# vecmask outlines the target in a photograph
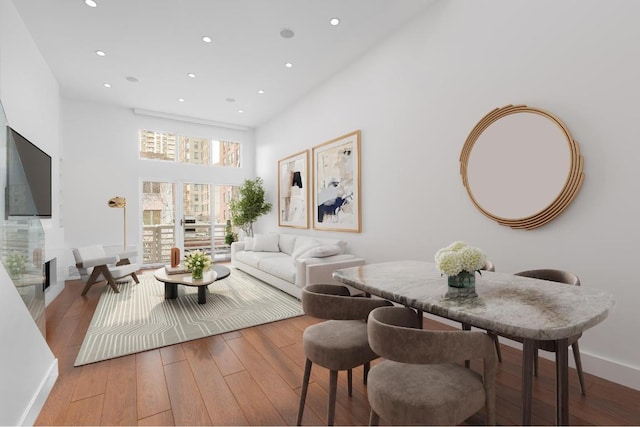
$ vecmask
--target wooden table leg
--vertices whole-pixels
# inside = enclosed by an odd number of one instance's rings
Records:
[[[564,338],[556,341],[556,416],[556,424],[565,426],[569,424],[568,379],[568,339]]]
[[[461,326],[463,331],[470,331],[471,329],[471,325],[466,323],[462,323]],[[466,368],[470,368],[470,360],[465,360],[465,362],[464,363]]]
[[[523,342],[522,383],[521,399],[522,411],[522,425],[531,425],[532,399],[533,368],[536,345],[535,340],[529,339],[524,339]]]

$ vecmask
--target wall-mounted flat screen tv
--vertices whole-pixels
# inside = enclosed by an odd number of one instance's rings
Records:
[[[32,216],[48,218],[52,216],[51,161],[51,157],[13,129],[7,126],[7,187],[5,193],[5,213],[7,217],[26,216]]]

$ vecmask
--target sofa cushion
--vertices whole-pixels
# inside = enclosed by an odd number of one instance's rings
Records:
[[[335,255],[340,254],[342,250],[340,246],[336,245],[321,245],[317,246],[312,247],[297,258],[306,258],[311,257],[322,258]]]
[[[280,252],[279,245],[279,235],[276,233],[269,233],[267,234],[255,234],[254,237],[253,252]]]
[[[244,239],[244,250],[247,251],[253,251],[254,241],[254,237],[252,237],[246,236]]]
[[[259,263],[259,267],[262,271],[282,279],[291,283],[295,283],[295,278],[296,268],[291,264],[290,257],[285,254],[281,257],[269,257],[261,259]]]
[[[285,259],[290,263],[290,256],[287,255],[280,252],[264,252],[240,251],[236,253],[236,259],[246,264],[255,268],[260,268],[259,265],[260,261],[264,259],[271,258],[280,257]]]
[[[280,251],[286,254],[290,255],[293,253],[297,236],[292,234],[279,234],[279,245]]]

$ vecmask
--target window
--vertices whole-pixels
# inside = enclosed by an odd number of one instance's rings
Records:
[[[210,164],[210,144],[209,139],[203,138],[180,136],[179,138],[181,147],[180,152],[180,160],[182,163],[201,164],[206,165]]]
[[[141,158],[175,161],[176,145],[176,135],[171,133],[156,132],[147,130],[142,130],[140,133],[140,154]]]
[[[187,136],[170,133],[147,130],[141,130],[140,135],[140,158],[204,165],[211,165],[227,167],[240,167],[240,144],[235,142],[209,140],[207,138]]]
[[[161,215],[161,211],[159,210],[143,210],[143,221],[144,225],[155,225],[160,224]]]
[[[161,184],[163,183],[155,182],[143,182],[143,193],[148,194],[159,194],[161,190]]]

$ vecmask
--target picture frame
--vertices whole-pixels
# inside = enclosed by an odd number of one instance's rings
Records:
[[[313,178],[313,228],[319,230],[351,232],[361,233],[360,145],[361,131],[357,130],[312,148]]]
[[[309,157],[309,150],[305,150],[287,157],[278,161],[278,224],[280,227],[309,228],[309,173],[308,169]]]

